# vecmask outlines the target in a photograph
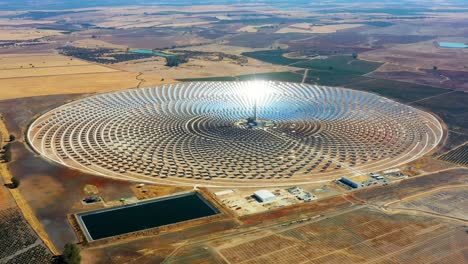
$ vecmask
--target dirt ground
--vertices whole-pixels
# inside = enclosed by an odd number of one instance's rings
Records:
[[[260,50],[264,50],[262,49],[258,49],[246,47],[237,46],[233,46],[222,44],[223,45],[217,44],[206,44],[208,45],[203,45],[190,47],[182,48],[176,48],[175,50],[181,49],[182,50],[191,50],[195,51],[212,52],[219,52],[236,55],[241,55],[241,53],[246,52],[251,52]]]
[[[31,151],[23,141],[23,132],[35,114],[45,111],[51,107],[63,104],[63,102],[79,97],[81,95],[61,95],[63,96],[33,97],[24,99],[6,100],[0,102],[0,110],[3,114],[5,123],[10,133],[16,135],[17,141],[12,145],[13,161],[9,163],[10,172],[21,180],[19,191],[42,225],[57,248],[62,248],[65,243],[75,242],[76,238],[65,216],[73,210],[79,211],[88,210],[80,201],[87,195],[84,191],[85,185],[90,184],[98,187],[100,196],[106,201],[118,200],[122,197],[132,197],[133,193],[130,188],[130,183],[119,181],[113,181],[100,177],[88,175],[49,163]]]
[[[106,42],[102,40],[92,39],[84,39],[78,40],[73,42],[73,46],[84,48],[110,48],[121,49],[125,49],[128,47],[125,45],[118,45],[107,42]]]
[[[208,39],[188,34],[184,34],[181,31],[178,35],[175,31],[173,35],[168,35],[162,36],[150,34],[136,35],[132,35],[124,34],[120,35],[114,34],[108,34],[100,36],[100,40],[111,43],[115,45],[125,45],[133,48],[150,49],[165,49],[174,46],[178,46],[197,45],[211,43]]]
[[[459,258],[466,250],[462,245],[468,241],[462,227],[451,225],[431,218],[402,215],[387,215],[380,212],[368,209],[361,209],[316,222],[303,224],[258,237],[252,235],[244,237],[241,241],[235,242],[227,241],[223,244],[214,246],[214,251],[219,252],[228,263],[288,263],[294,262],[321,263],[360,263],[369,261],[392,260],[392,263],[403,263],[408,260],[413,263],[425,260],[429,261],[444,258]],[[423,245],[439,249],[430,253],[414,255],[411,251]],[[455,237],[465,242],[454,241]]]
[[[22,28],[0,27],[0,40],[8,41],[11,40],[29,40],[36,39],[44,37],[52,36],[61,35],[61,31],[51,30],[40,30],[33,28],[28,29],[26,28]]]
[[[467,79],[468,73],[468,49],[454,49],[442,48],[438,46],[438,42],[443,41],[456,41],[449,38],[437,38],[439,39],[408,44],[386,45],[386,47],[360,53],[359,57],[365,60],[380,62],[384,62],[384,65],[367,76],[371,77],[409,82],[438,87],[467,91],[468,87]],[[458,41],[463,42],[467,39],[456,39]]]
[[[5,179],[5,177],[0,177],[0,185],[1,183],[0,190],[0,211],[9,208],[14,207],[17,205],[16,204],[8,189],[5,185],[10,183],[10,179]]]
[[[170,6],[159,6],[155,7],[147,6],[143,9],[136,7],[114,7],[98,10],[93,15],[98,15],[94,20],[95,24],[101,27],[112,27],[122,29],[149,27],[163,25],[168,27],[191,26],[209,24],[214,22],[204,20],[207,17],[214,17],[225,14],[226,11],[239,9],[235,7],[223,5],[198,5],[194,6],[179,6],[175,8]],[[174,14],[167,13],[167,15],[153,16],[146,16],[142,14],[143,12],[157,14],[158,12],[170,12],[171,10]],[[127,14],[124,17],[119,15],[123,13]],[[202,14],[203,12],[207,12],[207,14]],[[184,13],[177,13],[179,12],[186,12]]]
[[[425,172],[434,172],[455,167],[454,165],[447,162],[441,161],[436,159],[432,157],[424,157],[420,159],[419,159],[408,164],[408,166],[413,168],[413,170]]]
[[[253,33],[258,32],[262,28],[275,26],[275,24],[263,24],[261,25],[251,25],[245,26],[237,30],[239,32],[244,32]]]
[[[62,66],[62,67],[69,66],[77,66],[90,65],[90,63],[82,60],[77,59],[73,59],[68,57],[57,54],[49,53],[51,54],[43,54],[39,53],[37,54],[6,54],[0,55],[0,70],[17,70],[28,69],[53,67]]]
[[[145,186],[140,186],[137,184],[133,184],[131,187],[133,192],[135,196],[136,197],[140,200],[158,197],[169,195],[176,193],[184,192],[189,191],[194,189],[192,187],[180,186],[174,186],[154,185],[150,185],[146,184]]]
[[[427,41],[408,44],[401,44],[395,45],[385,48],[377,49],[359,54],[359,57],[365,60],[380,62],[384,62],[396,65],[397,69],[400,66],[413,69],[413,71],[417,71],[420,69],[431,69],[436,66],[441,70],[445,70],[466,71],[468,66],[468,49],[450,49],[438,47],[436,42],[441,41],[445,41],[445,39],[438,39],[433,41]],[[381,68],[384,70],[387,68]]]
[[[138,73],[120,72],[80,74],[23,78],[17,78],[0,80],[0,85],[2,89],[0,100],[36,96],[67,94],[89,93],[115,91],[122,89],[134,88],[139,85],[143,87],[171,82],[167,78],[163,83],[160,77],[142,75],[140,77]]]
[[[434,188],[442,186],[464,184],[468,183],[468,179],[466,176],[468,173],[468,169],[462,168],[455,168],[422,176],[413,177],[396,183],[391,185],[359,190],[352,195],[361,200],[371,203],[381,204],[399,199],[425,191]]]
[[[40,54],[26,55],[10,54],[8,55],[0,55],[0,85],[2,88],[0,95],[0,100],[27,97],[48,95],[105,92],[137,87],[154,85],[172,82],[167,76],[163,82],[157,72],[150,74],[135,72],[131,72],[117,69],[63,56],[56,54]]]
[[[46,67],[39,67],[20,69],[16,69],[0,70],[0,79],[24,78],[33,77],[53,76],[62,75],[88,74],[91,73],[99,73],[116,72],[117,70],[105,67],[99,65],[95,65],[89,64],[90,65],[70,66],[56,66],[52,68]]]
[[[85,206],[80,201],[87,196],[83,189],[88,183],[97,186],[99,190],[99,195],[106,201],[111,201],[118,200],[123,197],[125,198],[132,197],[133,193],[130,188],[131,183],[123,182],[113,181],[100,177],[88,175],[51,164],[39,157],[35,155],[22,144],[16,144],[14,147],[14,154],[15,160],[10,165],[10,169],[12,174],[20,178],[22,183],[19,189],[21,193],[49,235],[49,236],[57,248],[63,248],[64,244],[77,241],[75,235],[70,226],[66,217],[69,213],[88,210],[96,208],[92,206],[90,207]]]
[[[401,202],[392,204],[391,209],[398,209],[419,210],[426,212],[438,214],[461,219],[468,220],[468,185],[444,189],[433,192],[429,192],[426,194],[409,199],[402,200]]]
[[[41,24],[43,25],[52,24],[56,22],[52,20],[46,21],[48,20],[41,20],[39,23],[37,20],[23,19],[14,19],[0,18],[0,26],[4,26],[2,27],[9,26],[17,26],[35,24]],[[3,15],[8,16],[6,15],[11,15],[11,13],[5,12],[1,12],[2,17]]]
[[[195,59],[189,59],[189,62],[182,64],[177,67],[169,67],[165,66],[165,60],[161,58],[154,58],[115,64],[115,67],[126,71],[141,72],[148,75],[156,75],[166,79],[200,78],[207,77],[227,76],[231,75],[233,76],[247,74],[274,72],[282,72],[290,70],[297,70],[297,68],[278,65],[273,65],[249,58],[248,64],[241,65],[228,60],[220,61],[214,61]]]
[[[307,23],[297,23],[299,24],[295,24],[284,27],[275,32],[276,33],[317,33],[321,34],[330,33],[334,33],[340,30],[355,28],[363,26],[363,24],[345,24],[327,25],[317,26]]]

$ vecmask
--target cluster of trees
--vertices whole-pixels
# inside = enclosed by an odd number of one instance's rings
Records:
[[[188,61],[188,59],[186,56],[176,55],[172,55],[174,56],[169,56],[165,57],[166,61],[166,64],[164,65],[171,67],[176,67],[180,65],[178,64],[184,63]]]
[[[172,53],[176,53],[177,54],[166,58],[166,66],[171,66],[169,67],[177,66],[182,63],[188,62],[188,58],[198,58],[215,61],[216,59],[211,58],[217,56],[217,60],[220,61],[224,60],[226,58],[235,61],[239,64],[247,63],[248,61],[247,57],[230,54],[228,54],[221,52],[207,52],[203,51],[181,50],[176,50]],[[173,57],[179,57],[177,58],[171,58]]]
[[[3,158],[5,162],[10,162],[12,159],[11,144],[9,143],[7,144],[3,147],[3,149],[4,153]]]
[[[12,189],[17,188],[20,186],[20,182],[19,178],[15,177],[12,177],[11,180],[11,186],[10,184],[11,188],[14,188]]]
[[[5,162],[10,162],[12,160],[11,143],[7,143],[3,148],[4,153],[3,158]],[[9,141],[12,142],[16,139],[14,135],[10,135],[9,137]]]
[[[109,53],[113,52],[113,49],[103,48],[91,49],[74,47],[70,46],[66,46],[59,49],[59,52],[64,55],[73,57],[89,61],[92,61],[102,63],[109,63],[112,61],[108,59],[101,58]]]
[[[77,245],[73,244],[67,243],[64,248],[63,254],[62,255],[63,263],[68,264],[77,264],[81,263],[80,249]]]
[[[10,135],[9,137],[9,141],[11,141],[4,146],[3,147],[3,159],[5,162],[9,162],[12,160],[11,143],[12,142],[16,139],[14,135]],[[9,188],[18,188],[20,184],[20,182],[19,178],[15,177],[12,177],[11,180],[11,184],[7,185]]]
[[[64,55],[73,57],[78,58],[84,60],[96,62],[105,64],[109,64],[121,62],[146,58],[153,57],[153,54],[133,53],[128,51],[122,52],[118,50],[107,48],[100,48],[92,49],[75,47],[67,46],[59,49],[60,53]]]
[[[64,250],[62,254],[55,259],[54,263],[59,264],[80,264],[81,262],[80,248],[75,244],[68,243],[64,246]]]

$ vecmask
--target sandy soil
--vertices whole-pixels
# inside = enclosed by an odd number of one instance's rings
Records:
[[[145,16],[140,13],[133,14],[131,13],[124,17],[117,15],[110,15],[112,16],[105,15],[103,20],[96,23],[98,25],[102,27],[111,27],[123,29],[134,28],[138,28],[158,26],[167,27],[178,27],[193,26],[209,24],[213,23],[213,21],[205,21],[195,16],[177,14],[160,16]]]
[[[3,187],[4,182],[3,180],[1,181],[2,185],[0,189],[0,211],[2,210],[16,206],[15,202],[8,190],[7,188]]]
[[[339,24],[333,25],[315,26],[311,25],[313,24],[303,23],[297,23],[299,24],[294,24],[287,27],[282,28],[274,33],[321,33],[319,34],[328,33],[333,33],[339,31],[337,30],[342,30],[360,27],[361,26],[363,26],[363,24]]]
[[[92,39],[81,39],[83,40],[78,40],[73,42],[73,46],[85,48],[110,48],[121,49],[125,49],[128,47],[125,45],[119,45],[110,43],[102,40]]]
[[[366,60],[386,63],[368,76],[379,78],[409,82],[464,91],[468,90],[468,83],[466,82],[468,74],[468,49],[451,49],[438,47],[437,41],[449,41],[464,42],[468,39],[448,39],[445,38],[434,41],[425,41],[416,43],[395,45],[367,52],[362,52],[359,57]],[[435,65],[438,71],[432,70]]]
[[[451,225],[434,218],[409,216],[410,215],[390,215],[367,208],[354,211],[316,222],[292,225],[284,230],[274,231],[259,237],[258,234],[248,235],[233,243],[229,240],[214,249],[229,263],[311,263],[355,263],[374,262],[379,263],[383,260],[409,260],[408,263],[421,262],[441,261],[440,258],[457,256],[464,248],[463,244],[468,240],[461,227],[452,230]],[[465,242],[452,242],[458,238]],[[186,255],[181,255],[181,259],[187,259]],[[363,224],[367,228],[362,228]],[[421,250],[421,248],[430,250]]]
[[[193,45],[206,44],[211,42],[210,40],[200,37],[188,34],[184,35],[164,36],[144,35],[136,37],[128,36],[120,36],[104,35],[100,36],[101,40],[118,45],[125,45],[129,47],[135,48],[152,49],[164,49],[173,46],[180,46]]]
[[[173,81],[166,77],[166,81],[161,81],[161,75],[156,73],[148,74],[140,74],[139,71],[132,72],[122,71],[113,67],[104,66],[56,54],[42,54],[24,55],[12,54],[12,55],[0,55],[0,85],[1,89],[0,100],[34,96],[61,94],[89,93],[104,92],[136,87],[156,85]]]
[[[102,22],[96,23],[101,27],[112,27],[116,28],[125,29],[143,27],[149,27],[156,26],[161,24],[161,21],[157,20],[143,19],[140,17],[135,16],[133,17],[129,17],[125,20],[120,19],[122,18],[116,17],[112,17],[106,18],[106,20]]]
[[[223,62],[201,60],[197,59],[190,59],[188,63],[185,63],[175,68],[168,67],[164,66],[165,61],[159,58],[153,59],[134,62],[129,62],[114,65],[117,67],[129,71],[143,72],[146,74],[157,75],[166,78],[175,79],[213,77],[218,76],[231,76],[249,74],[271,72],[279,72],[293,70],[297,70],[296,68],[284,66],[267,64],[250,58],[248,64],[243,66],[229,61],[221,61]]]
[[[258,26],[248,25],[249,26],[245,26],[237,30],[238,32],[242,32],[253,33],[258,32]]]
[[[5,19],[1,18],[0,21],[0,26],[16,26],[32,24],[51,24],[55,22],[55,21],[50,20],[52,21],[43,20],[39,21],[35,20],[21,19]]]
[[[0,79],[16,78],[33,77],[49,76],[64,75],[85,74],[90,73],[99,73],[116,72],[117,70],[105,67],[99,65],[89,64],[90,65],[74,66],[64,66],[44,67],[40,67],[17,69],[12,69],[0,70]]]
[[[386,62],[389,64],[395,64],[397,69],[400,66],[407,68],[405,69],[411,68],[415,71],[422,68],[425,69],[431,69],[435,66],[437,66],[439,70],[449,70],[468,71],[468,49],[450,49],[438,47],[436,41],[426,41],[409,44],[398,44],[387,48],[383,48],[359,54],[360,58],[365,60],[382,62]],[[381,69],[388,69],[389,66]]]
[[[158,26],[160,27],[187,27],[203,25],[210,24],[214,22],[208,21],[199,21],[201,22],[196,22],[182,23],[178,23],[162,24]]]
[[[48,76],[24,78],[17,78],[0,80],[1,93],[0,94],[0,100],[26,97],[46,95],[67,94],[105,92],[136,87],[141,82],[136,79],[138,73],[126,72],[118,72],[81,74],[65,75]],[[138,78],[147,80],[140,85],[147,86],[163,83],[159,77],[154,76],[149,76],[144,75]],[[165,83],[172,81],[166,79]]]
[[[193,188],[191,187],[181,186],[177,186],[155,185],[150,185],[146,184],[146,185],[141,187],[136,184],[132,184],[131,187],[134,194],[139,200],[154,198],[169,195],[176,193],[185,192],[193,190]]]
[[[372,188],[359,190],[352,195],[356,197],[360,200],[364,200],[369,203],[373,203],[379,205],[389,202],[395,201],[402,198],[430,190],[430,189],[449,185],[457,185],[466,183],[466,177],[468,169],[456,169],[446,170],[435,173],[422,176],[412,177],[406,180],[387,186],[380,186]]]
[[[8,189],[8,188],[4,187],[4,184],[11,184],[11,179],[7,176],[11,176],[10,175],[9,173],[2,173],[1,177],[0,178],[0,210],[6,209],[9,208],[16,206],[15,200],[13,198]],[[4,121],[0,121],[0,143],[2,146],[5,144],[9,134],[3,122]],[[0,164],[0,171],[4,172],[7,168],[4,164]],[[3,120],[3,117],[0,118]]]
[[[29,40],[36,39],[48,36],[52,36],[61,35],[61,31],[51,30],[28,29],[20,28],[14,28],[2,27],[4,28],[0,28],[0,40]]]
[[[124,29],[127,28],[137,28],[157,26],[171,27],[192,26],[210,24],[215,21],[206,21],[205,17],[215,17],[219,14],[198,14],[193,5],[190,10],[182,11],[183,7],[175,9],[170,7],[167,8],[161,7],[154,8],[150,7],[145,7],[145,9],[120,8],[112,8],[101,10],[97,13],[100,15],[93,18],[93,23],[101,27],[111,27]],[[158,13],[166,11],[172,11],[192,12],[195,14],[166,14],[162,15]],[[146,15],[143,13],[151,14],[153,15]],[[211,12],[205,10],[202,12]],[[125,17],[121,15],[125,13]]]
[[[391,204],[391,207],[395,209],[401,209],[420,210],[431,213],[442,214],[447,216],[467,220],[468,222],[468,209],[466,196],[468,196],[468,185],[460,185],[456,186],[436,189],[417,196],[408,197],[396,203]]]
[[[32,66],[37,67],[46,67],[65,66],[88,65],[91,63],[82,60],[76,59],[72,59],[68,57],[56,54],[2,54],[0,57],[0,70],[10,69],[29,68]]]
[[[240,32],[243,32],[254,33],[259,31],[262,27],[266,27],[273,26],[273,24],[262,24],[264,25],[259,25],[253,26],[255,25],[249,25],[241,28],[236,31]]]

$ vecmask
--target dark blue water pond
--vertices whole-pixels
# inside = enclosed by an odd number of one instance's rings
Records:
[[[94,240],[132,232],[189,220],[214,215],[220,212],[199,194],[195,192],[184,194],[161,198],[130,205],[78,214],[79,219],[87,231],[90,239]]]

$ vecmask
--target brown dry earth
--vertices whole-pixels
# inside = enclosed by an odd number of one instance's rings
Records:
[[[222,61],[213,61],[197,59],[190,59],[189,62],[182,64],[176,68],[165,66],[165,60],[161,58],[153,58],[115,64],[115,67],[124,70],[134,72],[143,72],[146,76],[153,75],[158,75],[170,79],[197,78],[210,77],[227,76],[231,75],[233,76],[249,74],[272,72],[279,72],[300,70],[297,68],[277,65],[273,65],[249,58],[248,63],[240,65],[235,62],[226,59]]]
[[[73,94],[86,93],[105,92],[131,88],[139,86],[147,86],[170,82],[170,78],[162,81],[160,76],[153,75],[149,76],[135,72],[124,71],[59,55],[55,54],[30,54],[26,55],[12,54],[7,55],[0,55],[0,62],[3,64],[0,67],[0,100],[47,95],[62,94]]]
[[[384,62],[385,64],[377,70],[368,75],[372,77],[396,80],[410,82],[460,90],[465,91],[468,89],[466,76],[468,76],[468,49],[452,49],[439,47],[437,41],[445,41],[445,39],[435,39],[437,40],[426,41],[408,44],[391,45],[387,47],[365,52],[359,55],[362,59],[371,61]],[[434,71],[432,66],[437,66],[438,70]]]
[[[11,173],[21,180],[20,192],[46,230],[55,246],[61,249],[65,243],[76,242],[76,238],[67,220],[67,214],[72,211],[89,210],[80,203],[85,196],[84,187],[87,183],[99,187],[99,195],[106,201],[117,200],[123,197],[130,197],[134,195],[128,182],[112,181],[99,177],[88,175],[49,163],[31,151],[24,142],[24,130],[33,118],[35,114],[45,111],[50,108],[61,104],[65,101],[74,99],[82,95],[60,95],[47,97],[35,97],[0,101],[0,110],[4,115],[4,119],[9,131],[17,137],[17,141],[13,145],[13,155],[14,159],[9,165]]]

